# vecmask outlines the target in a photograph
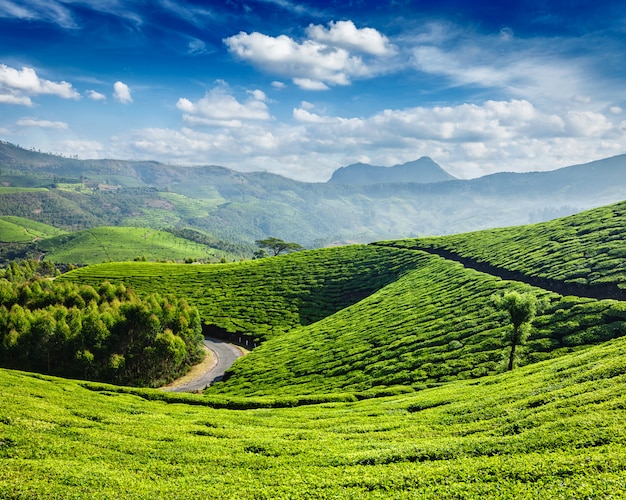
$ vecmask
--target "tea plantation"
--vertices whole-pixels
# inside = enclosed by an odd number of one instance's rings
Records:
[[[626,432],[624,424],[626,377],[626,339],[621,339],[500,375],[469,381],[459,381],[415,393],[355,402],[254,410],[220,410],[194,404],[168,404],[135,395],[112,392],[87,383],[0,370],[0,498],[24,499],[39,498],[149,499],[162,498],[276,499],[306,498],[337,499],[405,498],[440,499],[621,498],[626,492]],[[144,394],[159,392],[143,389]],[[188,396],[201,401],[202,396]]]
[[[140,297],[155,293],[181,295],[198,310],[208,329],[252,334],[263,343],[235,364],[224,381],[211,386],[204,394],[171,394],[160,391],[68,380],[0,369],[0,498],[214,498],[227,499],[334,498],[455,498],[624,498],[626,492],[626,301],[562,295],[516,280],[503,279],[434,254],[437,248],[520,272],[521,276],[544,276],[562,283],[584,277],[586,284],[601,283],[618,286],[626,282],[623,260],[625,202],[548,223],[454,236],[332,248],[230,264],[191,265],[136,262],[99,264],[71,271],[56,280],[96,285],[105,279],[132,288]],[[510,326],[507,314],[496,307],[493,298],[510,291],[533,294],[537,300],[537,313],[515,368],[508,372],[505,333]],[[589,274],[578,275],[566,261],[576,255]]]
[[[411,239],[384,243],[395,247],[427,249],[445,249],[463,257],[467,257],[508,270],[519,271],[529,276],[536,276],[586,285],[612,284],[626,291],[626,201],[568,217],[531,225],[482,231],[442,237]]]
[[[112,282],[123,282],[140,294],[159,293],[186,297],[189,303],[198,308],[205,323],[217,326],[227,331],[250,334],[264,340],[303,324],[311,324],[365,298],[373,292],[394,281],[414,266],[418,259],[417,254],[403,250],[365,246],[349,246],[304,252],[252,261],[214,265],[186,265],[134,262],[101,264],[74,270],[59,279],[96,285],[106,279]]]

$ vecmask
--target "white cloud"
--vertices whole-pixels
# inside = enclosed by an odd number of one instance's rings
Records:
[[[624,111],[623,110],[620,106],[611,106],[609,109],[611,113],[616,114],[620,114]]]
[[[67,99],[79,99],[80,95],[72,86],[70,83],[64,81],[56,82],[40,78],[33,68],[24,67],[20,70],[10,67],[4,64],[0,64],[0,103],[32,106],[31,96],[44,95],[53,95]]]
[[[314,106],[305,102],[293,110],[293,122],[260,121],[241,118],[245,106],[231,96],[227,99],[209,94],[200,102],[194,103],[186,99],[179,100],[178,108],[199,122],[204,120],[217,127],[209,131],[201,131],[187,127],[180,130],[150,129],[137,130],[129,137],[118,137],[118,146],[126,157],[167,160],[187,164],[218,164],[240,170],[253,171],[266,170],[307,181],[323,181],[329,178],[333,170],[366,157],[373,164],[390,165],[412,160],[423,155],[430,156],[455,176],[466,178],[504,170],[512,171],[547,170],[623,153],[626,136],[625,127],[599,113],[568,110],[559,114],[540,108],[525,100],[486,101],[481,104],[390,109],[364,117],[344,117],[325,115],[314,111]],[[221,116],[214,115],[218,103],[235,104],[228,113],[223,106]],[[237,121],[237,127],[228,126]]]
[[[358,29],[352,21],[340,21],[336,22],[330,21],[327,29],[320,25],[311,25],[307,28],[306,33],[311,39],[326,45],[336,47],[341,47],[350,51],[363,52],[379,56],[388,55],[395,52],[395,47],[391,45],[387,37],[383,35],[375,29],[371,28],[366,28]]]
[[[573,136],[583,136],[587,137],[600,136],[611,129],[612,125],[605,116],[599,113],[591,112],[571,111],[567,113],[566,118],[567,127]]]
[[[192,55],[199,55],[203,54],[207,52],[206,45],[202,40],[196,39],[192,39],[188,44],[188,53]]]
[[[316,91],[327,90],[330,88],[326,84],[320,81],[307,78],[294,78],[292,82],[302,89],[307,90]]]
[[[280,90],[286,88],[286,86],[284,82],[276,81],[274,81],[271,83],[272,87],[273,87]]]
[[[92,100],[97,101],[105,101],[107,97],[103,94],[94,90],[88,90],[86,93],[87,97]]]
[[[132,103],[133,100],[129,86],[124,83],[120,81],[116,81],[114,85],[114,90],[113,97],[120,102],[125,104]]]
[[[54,150],[67,156],[76,156],[83,158],[95,159],[104,157],[105,149],[104,145],[101,142],[92,140],[84,140],[68,139],[55,144],[55,148]]]
[[[424,25],[424,33],[405,41],[405,49],[410,51],[410,62],[417,71],[442,77],[443,84],[451,87],[484,88],[495,89],[501,97],[526,99],[539,104],[555,107],[567,106],[572,102],[582,104],[601,103],[603,94],[612,93],[616,90],[607,87],[606,79],[589,77],[596,72],[594,59],[586,55],[586,47],[593,41],[562,39],[557,37],[545,38],[516,38],[504,28],[499,34],[480,34],[449,25]]]
[[[337,121],[337,119],[332,117],[325,117],[311,112],[306,109],[302,108],[294,108],[293,113],[293,118],[299,122],[312,123],[332,123]]]
[[[265,121],[271,118],[265,101],[266,97],[265,93],[259,90],[249,92],[251,97],[242,104],[221,85],[210,91],[201,99],[195,103],[186,98],[180,98],[176,105],[179,110],[183,112],[183,121],[190,126],[211,126],[240,127],[245,121]]]
[[[331,22],[328,29],[312,25],[307,29],[308,38],[301,43],[285,35],[273,37],[257,32],[249,33],[242,32],[223,40],[231,53],[265,71],[290,78],[299,87],[308,90],[327,90],[330,86],[349,85],[353,79],[371,77],[384,71],[378,60],[364,60],[361,55],[353,55],[352,51],[371,56],[388,56],[394,52],[394,48],[383,35],[371,28],[357,29],[351,21],[341,21],[336,23]]]
[[[142,17],[131,9],[133,3],[107,0],[26,0],[0,0],[0,18],[16,18],[24,20],[33,20],[55,24],[65,29],[78,29],[82,27],[79,23],[80,16],[74,16],[70,8],[79,3],[81,8],[114,16],[128,20],[138,26],[142,24]]]
[[[41,120],[30,118],[22,118],[15,123],[21,127],[33,127],[40,128],[59,129],[63,130],[68,129],[68,124],[64,122],[58,121]]]
[[[53,0],[32,0],[28,2],[16,2],[9,0],[0,0],[0,17],[11,18],[16,18],[24,20],[36,20],[53,23],[65,28],[75,28],[76,24],[69,10],[58,2]]]

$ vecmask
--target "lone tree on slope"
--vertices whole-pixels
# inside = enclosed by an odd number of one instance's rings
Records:
[[[508,370],[511,371],[514,366],[516,351],[517,347],[525,343],[530,332],[530,324],[534,318],[537,310],[537,299],[531,292],[521,293],[514,291],[510,291],[501,296],[494,296],[493,300],[496,307],[500,310],[506,311],[509,315],[511,326],[505,335],[505,340],[510,346],[510,351],[508,365]]]
[[[277,256],[281,253],[286,252],[286,253],[298,251],[305,248],[297,243],[290,242],[286,242],[280,239],[274,237],[270,237],[265,239],[257,240],[254,242],[262,249],[267,249],[272,251],[274,256]]]

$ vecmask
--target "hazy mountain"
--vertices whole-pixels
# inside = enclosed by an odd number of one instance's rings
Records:
[[[421,157],[420,159],[410,162],[389,167],[384,167],[361,163],[354,164],[340,168],[334,172],[328,183],[335,183],[357,185],[364,185],[386,183],[433,183],[456,179],[428,157]]]
[[[268,173],[244,173],[217,166],[177,167],[159,163],[110,160],[77,160],[28,151],[0,142],[0,181],[6,186],[44,187],[48,189],[29,192],[0,191],[0,215],[17,215],[69,230],[105,225],[130,225],[160,228],[194,228],[221,240],[251,243],[256,239],[273,236],[311,246],[350,241],[364,242],[401,237],[446,234],[546,220],[626,199],[626,154],[547,172],[493,174],[476,179],[425,183],[410,182],[357,185],[338,183],[305,183]]]

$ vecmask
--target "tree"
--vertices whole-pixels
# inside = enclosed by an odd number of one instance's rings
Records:
[[[272,251],[274,256],[277,256],[281,253],[286,252],[286,253],[303,250],[305,248],[298,244],[290,242],[286,242],[280,239],[274,237],[270,237],[265,239],[257,240],[254,242],[262,249],[267,249]]]
[[[510,291],[501,296],[493,296],[494,305],[500,310],[507,311],[512,328],[508,329],[505,339],[510,346],[510,351],[508,363],[508,371],[513,370],[517,347],[525,343],[530,332],[530,324],[534,318],[537,310],[537,299],[531,292],[521,293],[514,291]]]

